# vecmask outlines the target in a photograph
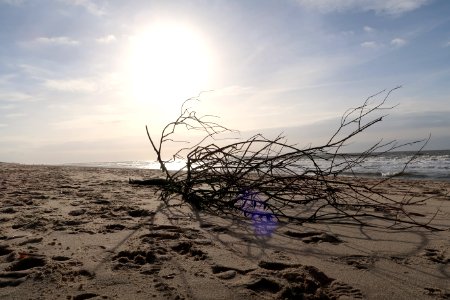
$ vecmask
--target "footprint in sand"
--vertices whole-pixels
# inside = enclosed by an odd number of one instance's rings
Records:
[[[330,259],[335,262],[341,263],[344,262],[344,263],[353,267],[360,270],[366,270],[372,267],[377,260],[375,257],[360,255],[351,255],[347,256],[333,257]]]
[[[142,266],[148,264],[153,264],[157,261],[157,257],[153,251],[144,251],[142,250],[130,251],[124,250],[126,251],[121,251],[111,259],[118,262],[114,268],[115,270],[122,269],[138,269]]]
[[[201,228],[208,230],[212,232],[219,233],[225,233],[229,232],[229,229],[225,227],[212,224],[206,223],[204,223],[200,225],[200,229]]]
[[[238,286],[242,286],[256,293],[266,294],[270,294],[277,299],[336,299],[342,297],[348,297],[354,299],[358,299],[363,298],[362,292],[344,283],[339,282],[325,274],[315,267],[278,261],[262,261],[258,264],[259,268],[251,270],[245,273],[241,273],[243,278],[234,285]],[[230,271],[230,268],[219,268],[215,267],[212,272],[220,275]],[[230,279],[228,278],[222,278],[216,275],[219,279]]]
[[[189,241],[182,241],[177,243],[171,247],[174,251],[182,255],[186,255],[190,257],[194,258],[194,260],[205,260],[207,257],[207,253],[206,253],[201,250],[194,247],[193,243]]]
[[[4,262],[9,263],[5,270],[0,272],[0,288],[10,286],[17,286],[24,282],[31,273],[32,275],[32,269],[45,266],[46,265],[46,261],[44,257],[39,255],[34,255],[22,254],[16,259],[14,251],[6,246],[0,246],[0,256]]]
[[[164,240],[176,240],[180,238],[181,237],[180,233],[176,232],[164,231],[158,231],[154,232],[151,232],[147,234],[142,235],[141,237],[144,243],[153,243],[154,238],[155,239]]]
[[[80,216],[85,214],[86,212],[86,210],[84,209],[75,209],[77,210],[73,210],[69,212],[68,211],[68,215],[73,216]]]
[[[140,250],[130,251],[126,250],[124,251],[120,251],[117,255],[112,258],[112,260],[118,262],[113,268],[114,271],[127,270],[137,270],[140,274],[153,276],[161,271],[162,267],[161,257],[151,250]],[[173,278],[173,274],[162,276],[157,276],[153,278],[153,283],[148,283],[153,285],[153,289],[158,292],[162,293],[162,297],[165,299],[183,299],[178,295],[176,293],[176,289],[170,286],[162,280],[162,278],[167,279]]]
[[[82,300],[89,299],[97,297],[100,297],[100,295],[93,293],[83,293],[73,296],[72,300]]]
[[[43,238],[41,237],[36,237],[38,238],[33,238],[27,239],[17,244],[20,246],[23,246],[24,245],[38,243],[42,242]]]
[[[12,225],[12,229],[19,229],[23,230],[30,229],[41,230],[45,230],[45,228],[49,222],[48,223],[48,219],[41,217],[30,217],[26,218],[19,218],[16,222],[16,223]]]
[[[338,244],[342,243],[342,240],[341,240],[336,236],[332,234],[323,232],[316,231],[302,232],[288,230],[284,232],[285,235],[302,240],[302,242],[307,243],[320,243],[325,242],[334,244]]]
[[[17,212],[17,210],[13,207],[5,207],[7,208],[3,208],[1,211],[0,209],[0,213],[7,214],[13,214]]]
[[[256,292],[261,292],[266,293],[268,292],[274,294],[280,291],[283,287],[282,283],[278,282],[276,279],[268,278],[254,278],[245,284],[244,286],[248,289],[252,290]]]
[[[329,288],[329,293],[332,297],[330,298],[335,299],[339,299],[344,296],[349,298],[352,299],[363,299],[363,295],[360,290],[354,288],[347,284],[339,282],[335,281],[337,282],[333,282]]]
[[[151,216],[155,214],[156,213],[149,210],[143,209],[133,209],[128,211],[128,215],[134,218],[142,217],[146,217]]]
[[[430,296],[432,296],[436,298],[437,299],[450,299],[450,292],[446,291],[448,292],[442,290],[438,288],[428,287],[426,287],[424,293]]]
[[[411,261],[409,257],[408,256],[394,255],[387,258],[398,264],[405,265],[407,265],[411,263]]]
[[[105,226],[105,232],[109,232],[120,231],[126,229],[126,226],[121,224],[110,224]]]
[[[14,251],[7,246],[5,245],[0,245],[0,257],[3,256],[7,255],[13,252]]]
[[[237,275],[237,274],[244,275],[252,271],[256,271],[256,268],[247,268],[249,267],[240,266],[239,268],[235,267],[224,266],[222,265],[215,264],[211,266],[211,270],[213,274],[214,274],[218,277],[229,277],[229,274],[234,274],[234,276],[233,277]],[[222,279],[232,279],[230,278],[221,278]]]
[[[196,243],[201,244],[212,244],[204,237],[206,236],[202,235],[198,229],[190,228],[182,228],[177,226],[171,225],[151,225],[148,227],[151,232],[140,237],[144,239],[149,238],[155,238],[161,240],[170,240],[179,239],[183,238],[191,240],[195,240]]]
[[[0,288],[6,287],[10,286],[11,287],[17,286],[24,282],[30,273],[31,272],[0,272]]]
[[[39,256],[30,255],[20,259],[16,261],[10,266],[6,270],[13,271],[21,271],[31,269],[37,267],[41,267],[46,265],[46,261],[43,257]]]
[[[232,279],[236,277],[237,273],[235,270],[230,270],[222,272],[221,272],[215,275],[220,279],[227,280]]]
[[[450,258],[446,258],[444,254],[444,251],[442,251],[435,249],[429,248],[425,248],[424,251],[422,255],[428,258],[430,261],[441,264],[447,264],[450,262]]]
[[[66,220],[59,220],[61,219],[53,221],[53,225],[52,229],[56,231],[65,231],[70,229],[74,230],[77,229],[78,226],[89,222],[78,219]]]
[[[8,272],[0,272],[0,288],[6,287],[9,286],[16,286],[20,284],[24,281],[26,277],[29,273],[27,272],[16,272],[14,271],[10,272],[6,271]],[[0,263],[3,262],[9,262],[14,259],[14,253],[12,249],[5,245],[0,245]]]

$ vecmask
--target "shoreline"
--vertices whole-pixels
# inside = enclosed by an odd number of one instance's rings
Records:
[[[10,165],[48,167],[77,168],[106,169],[129,170],[143,171],[156,172],[160,172],[160,169],[156,168],[147,168],[124,166],[109,166],[95,165],[100,163],[92,163],[92,165],[88,165],[91,163],[76,163],[54,164],[33,164],[23,163],[1,162],[0,160],[0,165]],[[340,176],[347,178],[358,178],[378,180],[383,180],[387,179],[392,180],[419,181],[450,183],[450,177],[444,177],[446,178],[438,177],[412,176],[396,175],[391,177],[387,176],[378,175],[371,173],[358,173],[354,175],[348,173],[344,173]],[[168,170],[172,172],[176,172],[179,170]]]
[[[154,188],[130,186],[127,179],[160,175],[158,170],[0,163],[0,299],[221,299],[296,299],[300,294],[311,299],[431,299],[449,299],[450,257],[448,242],[450,235],[450,182],[421,180],[411,181],[399,178],[382,187],[385,192],[396,197],[402,197],[408,192],[435,197],[412,209],[424,218],[432,217],[438,208],[433,224],[447,230],[433,232],[422,229],[394,230],[334,224],[308,224],[300,225],[279,223],[271,234],[260,235],[250,221],[216,216],[194,211],[187,206],[166,206],[158,199]]]

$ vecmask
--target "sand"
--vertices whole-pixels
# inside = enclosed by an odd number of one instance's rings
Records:
[[[450,299],[450,209],[450,182],[414,181],[395,180],[381,187],[389,194],[399,198],[408,192],[423,196],[434,196],[424,204],[413,208],[418,218],[427,219],[439,210],[432,224],[445,230],[433,232],[418,228],[399,231],[344,225],[307,224],[302,226],[278,223],[265,231],[254,227],[250,221],[214,216],[194,211],[188,206],[166,206],[158,198],[154,187],[128,185],[128,178],[147,178],[160,176],[159,171],[55,166],[36,166],[0,163],[0,299],[309,299]]]

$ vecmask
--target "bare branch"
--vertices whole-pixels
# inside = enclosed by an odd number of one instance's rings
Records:
[[[224,133],[238,133],[214,121],[217,117],[209,115],[200,116],[188,105],[199,98],[192,98],[185,101],[176,120],[166,125],[163,130],[158,145],[155,144],[147,130],[147,134],[162,170],[167,174],[167,184],[160,185],[162,198],[166,201],[173,195],[181,195],[185,201],[197,208],[220,214],[251,216],[256,218],[275,219],[301,223],[309,222],[342,223],[370,226],[379,226],[381,219],[385,227],[402,228],[414,226],[432,229],[429,222],[419,222],[405,209],[409,205],[416,204],[424,200],[408,198],[400,200],[392,198],[379,189],[380,185],[395,176],[401,175],[430,139],[399,144],[395,141],[384,142],[380,140],[364,151],[358,154],[344,154],[346,143],[369,128],[382,121],[388,114],[376,115],[380,112],[395,108],[385,105],[391,93],[401,87],[397,87],[387,92],[382,91],[367,98],[361,106],[347,110],[341,118],[339,127],[324,145],[302,148],[288,143],[285,137],[280,135],[273,139],[266,138],[261,133],[244,140],[238,140],[222,145],[224,140],[219,137]],[[398,174],[374,182],[355,177],[343,176],[346,174],[355,175],[354,169],[362,166],[367,159],[373,156],[381,155],[422,142],[420,150],[408,160]],[[175,173],[169,173],[165,166],[170,160],[162,160],[163,144],[174,142],[183,142],[172,137],[180,129],[199,132],[203,134],[200,140],[180,149],[174,154],[172,159],[181,159],[186,162],[186,166]],[[382,100],[376,100],[383,95]]]

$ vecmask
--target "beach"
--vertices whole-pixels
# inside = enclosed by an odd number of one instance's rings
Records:
[[[380,187],[388,196],[401,198],[407,195],[430,197],[426,202],[410,207],[419,220],[433,219],[430,224],[442,231],[413,228],[398,231],[388,229],[339,224],[302,224],[276,223],[269,233],[261,234],[249,221],[196,211],[179,201],[169,207],[159,199],[156,187],[130,185],[128,179],[158,178],[163,176],[159,171],[142,169],[36,165],[0,163],[0,299],[286,299],[368,299],[450,299],[450,181],[392,179]]]

